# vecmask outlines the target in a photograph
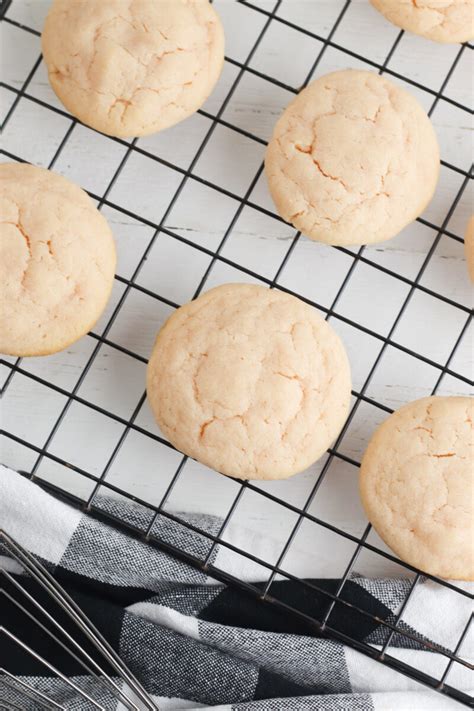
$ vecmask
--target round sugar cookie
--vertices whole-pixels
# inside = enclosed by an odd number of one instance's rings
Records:
[[[466,261],[469,274],[471,281],[474,282],[474,214],[470,219],[467,226],[465,234],[464,243]]]
[[[1,164],[0,172],[0,352],[17,356],[34,356],[51,354],[63,349],[89,331],[101,314],[107,302],[113,283],[116,260],[115,247],[111,231],[105,219],[85,192],[65,178],[48,170],[24,164]]]
[[[66,108],[85,124],[106,134],[119,137],[142,136],[165,129],[193,114],[209,96],[221,72],[224,56],[224,34],[218,15],[207,0],[54,0],[46,19],[42,37],[42,48],[52,87]]]
[[[467,397],[438,397],[434,396],[411,402],[393,413],[376,431],[370,441],[362,461],[360,473],[360,493],[367,516],[383,540],[403,560],[427,573],[449,579],[474,580],[474,463],[473,400]]]
[[[415,0],[371,0],[372,5],[396,26],[413,33],[441,43],[453,43],[464,42],[474,38],[474,0]]]
[[[160,429],[176,448],[206,465],[227,475],[241,479],[283,479],[305,469],[322,455],[339,434],[347,415],[351,389],[349,364],[344,348],[338,336],[316,310],[297,298],[282,292],[248,284],[227,284],[213,289],[177,310],[168,320],[158,334],[147,370],[147,395]]]
[[[420,104],[409,93],[373,72],[345,70],[326,75],[314,81],[291,102],[278,121],[266,152],[265,167],[270,192],[280,215],[304,234],[315,240],[336,245],[368,244],[388,240],[421,214],[433,195],[439,174],[439,152],[436,137],[430,121]]]

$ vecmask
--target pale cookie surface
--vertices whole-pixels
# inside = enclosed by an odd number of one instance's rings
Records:
[[[303,470],[321,456],[338,435],[347,415],[351,388],[349,364],[343,345],[334,331],[313,308],[293,296],[255,285],[228,284],[213,289],[177,310],[159,332],[147,370],[147,391],[150,404],[161,430],[178,449],[222,473],[241,479],[282,479]]]
[[[468,270],[471,281],[474,282],[474,214],[470,219],[467,226],[464,240],[465,254],[467,265]]]
[[[125,137],[147,135],[173,125],[195,112],[209,96],[221,72],[224,55],[224,38],[222,26],[216,13],[207,0],[54,0],[46,20],[42,37],[42,48],[52,87],[67,109],[84,123],[106,134]]]
[[[360,489],[362,501],[369,519],[381,537],[401,559],[425,572],[445,578],[474,580],[474,463],[473,400],[467,397],[429,397],[409,403],[393,413],[376,431],[371,439],[362,461],[360,475]]]
[[[441,43],[453,43],[464,42],[474,38],[474,0],[371,0],[372,5],[384,15],[390,22],[403,29]]]
[[[362,71],[346,70],[326,75],[313,82],[292,101],[276,124],[266,155],[265,166],[270,192],[281,216],[310,238],[335,245],[367,244],[390,239],[423,211],[433,195],[439,174],[439,152],[436,137],[431,122],[420,105],[410,94],[374,73]]]
[[[85,192],[63,177],[42,168],[19,164],[2,164],[0,171],[0,353],[21,356],[45,355],[61,350],[85,334],[96,322],[105,306],[112,288],[116,259],[114,241],[108,224]]]

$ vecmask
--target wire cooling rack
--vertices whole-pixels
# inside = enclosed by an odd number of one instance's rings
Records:
[[[344,445],[357,423],[361,411],[369,406],[378,421],[393,411],[386,398],[372,394],[371,387],[378,377],[389,381],[385,364],[395,353],[397,372],[414,371],[402,398],[415,398],[419,367],[432,374],[429,386],[421,376],[425,394],[441,392],[443,382],[450,392],[463,392],[472,385],[470,369],[463,370],[459,352],[469,340],[471,312],[466,300],[443,288],[444,273],[432,268],[438,256],[448,260],[463,249],[458,210],[473,172],[465,164],[470,146],[449,135],[442,142],[442,191],[434,197],[435,210],[418,219],[411,229],[420,231],[417,256],[391,266],[386,249],[323,248],[311,242],[310,277],[304,269],[291,279],[294,260],[308,261],[307,240],[282,221],[262,194],[262,157],[269,131],[261,130],[261,108],[269,95],[278,97],[272,123],[290,99],[316,75],[341,66],[368,68],[388,76],[418,96],[432,118],[440,111],[437,128],[443,127],[445,112],[454,112],[461,127],[471,122],[470,95],[459,86],[458,73],[472,62],[472,46],[465,44],[447,49],[406,35],[372,13],[370,21],[379,23],[364,51],[354,47],[358,13],[369,13],[365,3],[347,0],[313,2],[301,0],[216,0],[216,8],[229,16],[228,45],[234,46],[232,14],[244,23],[239,58],[227,55],[222,79],[210,101],[192,118],[158,141],[109,139],[86,129],[66,112],[47,88],[39,47],[40,27],[27,24],[29,1],[1,3],[2,23],[21,53],[22,73],[2,85],[6,107],[3,125],[4,159],[37,163],[68,174],[74,150],[86,172],[75,174],[111,221],[115,232],[123,221],[141,237],[119,245],[119,266],[111,305],[80,352],[69,349],[66,359],[1,359],[6,417],[5,441],[16,448],[11,465],[29,471],[25,475],[79,507],[166,550],[212,576],[301,619],[311,631],[335,637],[372,658],[469,706],[473,700],[452,681],[455,667],[471,667],[464,645],[472,631],[472,615],[459,638],[447,646],[430,642],[430,629],[416,641],[446,661],[438,677],[397,657],[389,647],[395,635],[410,644],[414,637],[402,624],[422,574],[397,560],[371,533],[370,524],[355,532],[329,520],[316,506],[336,465],[345,465],[355,478],[359,462]],[[232,490],[219,532],[204,530],[170,506],[191,461],[175,452],[145,416],[144,370],[151,343],[125,336],[120,316],[134,303],[128,317],[155,332],[160,322],[180,304],[169,296],[168,285],[188,279],[191,299],[215,283],[219,268],[222,281],[254,281],[295,294],[320,310],[336,329],[349,329],[361,339],[350,353],[354,371],[365,361],[348,419],[338,439],[309,479],[310,485],[302,500],[293,500],[286,489],[249,482],[228,482]],[[383,624],[387,631],[382,646],[358,642],[330,625],[334,606],[352,607],[344,597],[345,583],[366,555],[390,562],[413,582],[397,616]],[[277,561],[262,559],[226,540],[226,531],[250,493],[259,504],[294,516]],[[291,550],[303,527],[310,525],[350,548],[336,587],[332,593],[290,571]],[[127,414],[111,404],[119,383],[87,388],[88,378],[107,355],[138,366],[139,379],[123,377],[121,389],[134,382],[136,399]],[[142,448],[156,452],[155,470],[158,493],[141,494],[115,476],[117,462],[134,437],[140,437],[127,464],[140,480]],[[274,579],[298,580],[303,592],[323,594],[328,608],[319,619],[279,599]],[[388,300],[383,310],[390,325],[367,324],[361,312],[350,313],[354,285],[362,283],[369,292],[375,277],[378,291],[371,301]],[[208,545],[204,555],[174,546],[153,533],[159,516],[180,528],[200,533]],[[130,499],[150,513],[146,531],[100,507],[103,493]],[[235,571],[219,568],[216,546],[255,562],[266,581],[261,585],[244,582]],[[245,219],[272,223],[262,252],[254,235],[255,258],[250,261],[235,239]],[[413,68],[441,52],[447,60],[443,76],[424,82]],[[87,460],[88,445],[106,438],[109,425],[117,435],[100,462]],[[94,189],[87,180],[101,172],[101,162],[111,153],[119,158],[104,183]],[[417,339],[403,338],[406,313],[414,307],[420,318]],[[469,596],[461,585],[430,578],[455,604],[459,596]],[[144,277],[162,243],[171,247],[167,257],[161,257],[160,278]],[[67,448],[56,446],[73,410],[81,410]],[[438,334],[439,348],[423,334],[439,329],[438,314],[452,330]],[[82,130],[95,145],[91,154],[76,141]],[[38,117],[34,129],[25,129],[25,106]],[[208,486],[219,487],[223,476],[206,471]],[[198,478],[186,480],[190,501],[196,494]],[[200,138],[189,146],[189,122],[199,123],[193,134]],[[163,472],[171,461],[177,463],[163,486]],[[85,440],[81,428],[84,421],[95,423]],[[228,144],[234,145],[234,162],[225,162]],[[203,219],[205,225],[197,238],[191,227]],[[148,323],[150,308],[160,313],[159,320]],[[217,212],[227,224],[214,230]],[[42,401],[54,399],[46,417]],[[398,289],[401,297],[394,304],[388,296]],[[391,39],[382,53],[380,35]],[[11,403],[16,381],[23,384]],[[55,132],[54,148],[44,146]],[[8,408],[16,409],[9,428]],[[293,55],[288,49],[290,38],[296,43]],[[207,207],[195,197],[206,194]],[[206,154],[211,168],[201,169]],[[41,419],[40,434],[31,424]],[[461,76],[469,83],[469,65]],[[175,227],[179,213],[185,226]],[[308,64],[301,74],[302,57]]]

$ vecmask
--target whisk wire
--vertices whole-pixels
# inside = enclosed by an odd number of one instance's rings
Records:
[[[20,564],[24,571],[75,624],[75,629],[81,632],[125,684],[129,694],[125,691],[64,627],[20,582],[5,569],[0,569],[3,577],[12,588],[9,593],[3,584],[1,591],[8,600],[51,639],[65,650],[84,670],[89,677],[95,680],[130,711],[158,711],[156,704],[109,644],[76,603],[57,582],[41,563],[25,550],[4,531],[0,529],[0,542],[10,557]],[[94,707],[103,711],[108,710],[86,691],[5,626],[0,630],[8,639],[41,664]],[[48,708],[65,708],[23,680],[14,676],[6,670],[1,670],[3,683]],[[43,620],[43,622],[31,611],[24,607],[27,601]],[[22,602],[14,597],[15,592],[24,598]],[[46,621],[54,628],[55,633],[45,625]],[[12,702],[8,708],[18,708]],[[134,694],[135,700],[130,699],[130,694]]]

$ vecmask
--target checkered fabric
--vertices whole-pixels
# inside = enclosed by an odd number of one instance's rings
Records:
[[[457,709],[458,704],[418,685],[339,642],[302,630],[301,623],[230,587],[218,584],[197,570],[159,550],[61,502],[15,472],[0,467],[0,527],[43,562],[101,632],[154,699],[159,709],[213,708],[222,711],[276,711],[396,709]],[[34,625],[23,623],[17,610],[6,597],[0,604],[0,623],[51,660],[60,672],[90,694],[105,709],[123,708],[84,672],[74,658],[53,647]],[[90,708],[61,679],[7,640],[1,643],[0,658],[6,671],[36,687],[66,709]],[[355,576],[346,582],[343,598],[374,614],[380,621],[394,619],[410,586],[410,580],[371,580]],[[454,636],[464,622],[466,610],[445,608],[439,615],[444,600],[427,580],[417,586],[415,605],[422,630],[400,621],[418,639],[428,639],[425,630],[432,629],[436,637],[435,620],[448,618]],[[332,627],[359,640],[381,645],[387,632],[370,617],[349,613],[336,605],[330,619]],[[407,645],[406,638],[395,634],[387,651],[412,664],[414,654],[427,672],[439,673],[447,661],[414,640]],[[275,581],[279,599],[308,609],[314,617],[327,608],[327,598],[315,595],[304,599],[293,581]],[[191,547],[193,534],[158,518],[159,533],[178,546]],[[129,502],[101,499],[101,506],[125,519],[137,521],[142,514]],[[36,709],[35,703],[19,699],[0,683],[0,708]],[[0,566],[21,577],[23,586],[38,598],[37,584],[25,577],[3,550]],[[218,518],[193,516],[195,525],[217,532],[222,522]],[[317,580],[323,590],[337,590],[338,580]],[[472,686],[472,679],[461,673],[456,683],[467,690]],[[197,553],[201,550],[202,542],[197,534],[193,542]],[[40,601],[47,606],[46,593],[40,593]],[[217,546],[214,561],[222,554]]]

